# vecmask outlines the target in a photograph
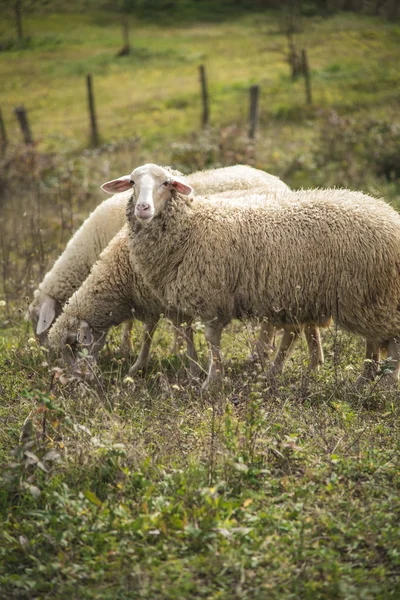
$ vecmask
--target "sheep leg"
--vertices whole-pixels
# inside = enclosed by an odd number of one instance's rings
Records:
[[[399,378],[400,368],[400,341],[395,338],[389,340],[388,347],[388,356],[390,359],[390,364],[393,368],[391,375],[395,382],[397,382]]]
[[[133,324],[133,320],[130,320],[123,323],[121,335],[121,340],[119,348],[120,352],[124,355],[128,355],[132,354],[132,342],[131,335]]]
[[[189,369],[191,377],[197,377],[200,373],[200,368],[198,362],[198,358],[196,350],[194,343],[193,332],[191,325],[187,325],[181,332],[181,334],[186,341],[187,349],[187,354],[189,361]]]
[[[281,373],[283,368],[284,361],[288,358],[290,354],[293,349],[295,343],[299,336],[299,329],[295,327],[291,327],[289,328],[285,328],[281,342],[277,353],[271,366],[270,371],[271,375],[275,376]]]
[[[306,339],[308,347],[309,355],[309,365],[310,369],[314,370],[318,370],[319,366],[324,363],[324,357],[319,328],[314,325],[306,325],[304,328],[304,332]]]
[[[356,384],[358,386],[364,385],[366,383],[375,379],[378,371],[381,354],[379,345],[372,341],[367,339],[366,342],[365,359],[363,367],[363,371],[357,379]]]
[[[205,336],[209,345],[210,353],[209,365],[207,377],[201,388],[205,390],[211,385],[217,384],[221,381],[223,376],[220,346],[222,331],[222,327],[213,323],[207,323],[205,327]]]
[[[134,364],[129,371],[129,375],[135,375],[138,371],[143,370],[147,368],[150,349],[153,336],[158,322],[151,322],[149,323],[144,323],[144,330],[142,344],[139,355]]]
[[[276,330],[275,326],[268,321],[261,321],[260,333],[258,339],[255,346],[256,353],[261,361],[264,357],[268,358],[275,346],[275,338]]]
[[[177,323],[175,328],[174,326],[174,340],[172,350],[172,354],[179,354],[183,345],[185,341],[187,341],[186,337],[182,330],[178,324]]]

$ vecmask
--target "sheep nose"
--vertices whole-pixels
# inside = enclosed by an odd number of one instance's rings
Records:
[[[150,205],[147,203],[140,203],[142,204],[137,204],[136,209],[140,212],[144,212],[150,209]]]

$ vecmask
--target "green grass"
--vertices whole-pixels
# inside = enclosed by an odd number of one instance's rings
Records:
[[[399,391],[386,389],[382,380],[362,391],[355,388],[354,381],[361,357],[361,344],[349,336],[330,331],[325,334],[326,367],[314,378],[307,373],[304,347],[299,348],[276,389],[263,378],[261,365],[245,363],[253,333],[246,334],[235,323],[225,335],[224,348],[229,361],[223,393],[202,395],[187,383],[186,370],[168,353],[172,339],[165,327],[159,331],[149,375],[133,382],[126,378],[126,361],[105,356],[102,361],[103,378],[91,387],[62,379],[49,381],[46,356],[33,341],[2,349],[1,384],[8,400],[2,411],[6,425],[2,432],[4,467],[0,506],[2,518],[0,583],[7,598],[112,598],[271,598],[376,599],[397,598],[400,590]]]
[[[19,134],[13,113],[14,106],[24,103],[28,110],[34,135],[40,148],[62,150],[83,147],[88,143],[88,122],[85,77],[88,72],[93,74],[100,133],[104,141],[140,135],[146,148],[151,148],[198,130],[201,111],[197,65],[206,63],[210,90],[211,120],[215,127],[236,121],[245,122],[247,118],[248,88],[253,82],[262,85],[261,118],[266,125],[273,117],[297,117],[304,106],[303,81],[291,83],[286,58],[286,42],[277,13],[266,12],[258,15],[251,14],[220,23],[154,24],[132,18],[132,55],[118,59],[116,55],[122,44],[119,15],[111,13],[55,14],[26,17],[25,29],[31,40],[27,49],[0,52],[0,75],[2,82],[1,105],[9,136],[18,139]],[[395,113],[398,99],[399,26],[376,18],[339,14],[329,18],[303,18],[303,31],[296,37],[299,47],[307,47],[312,72],[314,101],[316,107],[349,111],[363,107],[375,115],[383,109],[388,117]],[[0,30],[0,38],[9,39],[11,22],[4,20]]]

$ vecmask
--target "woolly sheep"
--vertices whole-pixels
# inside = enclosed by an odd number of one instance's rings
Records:
[[[49,326],[54,318],[61,312],[61,305],[70,294],[72,289],[77,289],[102,247],[119,227],[125,217],[125,209],[127,201],[127,193],[116,194],[97,208],[76,233],[69,243],[65,251],[48,274],[35,294],[35,299],[30,308],[31,317],[38,315],[37,334],[47,336]],[[219,191],[234,186],[240,189],[245,189],[261,183],[268,186],[271,197],[278,191],[290,189],[276,177],[245,165],[235,166],[194,173],[187,177],[201,193],[206,190]],[[76,321],[70,321],[73,329],[64,332],[64,340],[92,339],[93,348],[99,349],[99,339],[95,341],[84,318],[78,318],[78,311],[76,307],[76,298],[72,298],[76,311],[76,318],[80,323],[78,329]],[[138,360],[133,369],[144,368],[147,361],[150,342],[146,326],[144,341]],[[257,343],[258,352],[265,351],[270,345],[270,326],[262,324],[260,337]],[[126,326],[123,333],[123,341],[126,348],[130,339],[130,326]],[[109,320],[105,319],[101,341],[105,342],[105,334],[109,327]],[[120,311],[114,311],[112,322],[116,324],[122,322],[115,317]],[[154,321],[154,311],[150,316],[150,322]],[[71,318],[71,305],[67,312]],[[133,297],[132,308],[135,309],[135,302]],[[77,337],[77,329],[82,333]],[[67,280],[64,288],[63,280]],[[95,322],[97,329],[99,324]],[[188,338],[188,332],[184,337]]]
[[[110,198],[102,202],[90,215],[69,241],[64,251],[44,278],[38,289],[34,293],[34,299],[28,309],[27,317],[32,320],[36,333],[44,344],[48,330],[56,317],[60,314],[63,304],[82,283],[88,275],[92,266],[104,248],[125,223],[125,209],[131,193],[116,193]],[[188,180],[198,194],[218,192],[229,189],[250,189],[257,185],[267,185],[271,191],[281,191],[290,189],[277,177],[246,165],[237,165],[229,167],[196,172],[188,176]],[[129,329],[125,329],[122,346],[128,347]]]
[[[279,203],[261,207],[219,205],[205,201],[189,205],[187,198],[192,190],[188,184],[157,165],[145,165],[134,170],[130,176],[117,180],[127,187],[133,186],[135,199],[129,201],[127,211],[131,252],[145,280],[164,305],[201,318],[205,323],[205,333],[210,346],[211,356],[205,387],[221,376],[220,338],[222,330],[232,318],[256,315],[278,326],[312,323],[320,325],[331,315],[339,326],[365,337],[371,348],[387,344],[394,369],[392,375],[397,381],[400,368],[400,216],[386,203],[358,192],[336,189],[302,191],[280,197]]]
[[[82,368],[88,360],[93,365],[105,341],[107,332],[110,327],[121,323],[134,316],[145,323],[142,347],[137,360],[129,372],[133,374],[147,366],[151,340],[160,314],[168,312],[168,316],[178,325],[186,319],[190,324],[185,328],[183,336],[187,341],[191,375],[198,375],[197,358],[193,342],[193,334],[188,316],[179,315],[165,308],[148,287],[130,259],[129,250],[128,230],[126,225],[113,239],[100,256],[88,277],[76,293],[67,301],[61,314],[49,332],[49,346],[62,353],[64,357],[73,367],[76,373],[82,373]],[[306,335],[311,354],[317,350],[314,337],[306,329]],[[83,361],[79,360],[77,351],[80,345],[86,347],[89,352]],[[268,344],[266,329],[261,329],[259,344]],[[232,192],[231,202],[243,192]],[[224,202],[217,194],[218,202]],[[247,201],[251,202],[253,198],[249,196]]]
[[[67,362],[72,363],[76,372],[83,366],[77,355],[78,345],[87,346],[92,364],[94,362],[105,341],[108,329],[129,319],[133,316],[144,322],[144,334],[141,352],[130,371],[130,375],[146,367],[152,337],[160,316],[165,311],[163,306],[146,285],[130,259],[128,239],[128,228],[126,224],[101,254],[88,277],[79,289],[65,305],[62,312],[50,330],[48,338],[50,347],[62,353]],[[184,330],[188,348],[187,352],[190,363],[190,370],[193,376],[197,374],[197,357],[193,343],[193,332],[189,324]],[[185,318],[172,310],[168,316],[178,325]]]
[[[34,299],[28,310],[28,316],[34,324],[35,331],[42,343],[46,341],[48,330],[56,317],[60,314],[63,305],[79,287],[89,274],[91,268],[104,248],[124,224],[126,206],[131,193],[116,194],[101,203],[90,215],[69,241],[64,251],[44,278],[38,289],[34,293]]]
[[[65,250],[48,273],[34,294],[34,299],[29,307],[27,317],[31,319],[41,343],[46,343],[49,329],[54,320],[61,312],[62,306],[88,275],[91,267],[103,249],[125,222],[125,211],[130,192],[116,194],[96,208],[70,240]],[[267,185],[271,193],[290,189],[278,178],[265,172],[243,165],[235,166],[198,172],[188,175],[189,182],[202,194],[206,191],[217,192],[228,189],[248,189],[260,184]],[[263,325],[257,345],[257,351],[266,353],[271,345],[272,332],[271,326]],[[128,321],[123,329],[121,345],[121,350],[127,354],[131,349],[130,330],[132,321]],[[314,352],[314,356],[321,354],[322,350]]]

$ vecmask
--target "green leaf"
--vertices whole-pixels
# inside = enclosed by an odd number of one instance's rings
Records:
[[[93,504],[100,507],[102,506],[102,503],[95,493],[90,491],[91,490],[84,490],[83,493],[84,497],[88,500]]]

